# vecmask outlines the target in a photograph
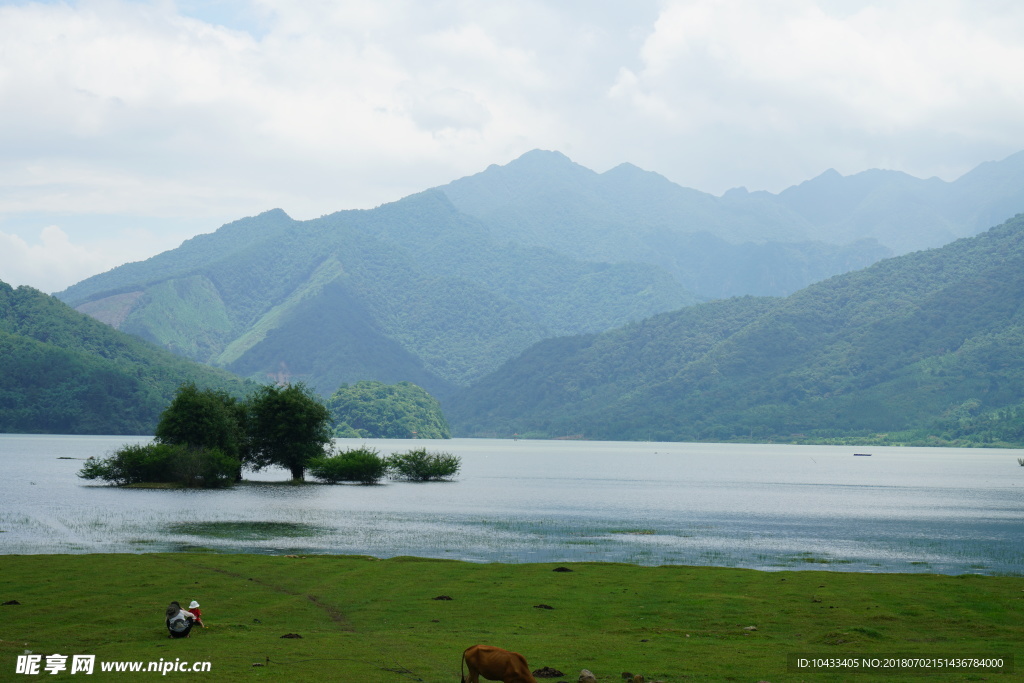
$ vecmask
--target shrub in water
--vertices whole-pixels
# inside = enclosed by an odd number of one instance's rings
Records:
[[[392,478],[413,481],[423,481],[447,479],[457,474],[461,467],[461,460],[456,456],[445,452],[432,453],[423,448],[417,448],[404,453],[395,454],[388,458],[388,463],[392,472]]]
[[[363,484],[375,484],[388,473],[388,463],[386,459],[379,456],[378,451],[371,448],[363,447],[342,452],[336,455],[313,458],[307,463],[307,468],[311,475],[330,483],[336,483],[342,481],[351,481]]]
[[[99,479],[118,485],[145,483],[178,483],[187,486],[212,488],[230,485],[233,481],[240,465],[238,459],[226,455],[218,449],[191,448],[187,446],[154,443],[125,445],[107,458],[88,458],[78,476],[87,479]]]
[[[191,487],[218,488],[229,486],[236,481],[240,465],[239,459],[228,455],[216,448],[196,448],[179,445],[171,447],[174,451],[171,456],[171,481]]]
[[[158,444],[132,444],[124,446],[108,457],[102,459],[91,457],[87,459],[85,465],[79,473],[80,477],[87,479],[100,479],[118,485],[149,482],[163,482],[169,479],[169,463],[168,452],[171,447]]]

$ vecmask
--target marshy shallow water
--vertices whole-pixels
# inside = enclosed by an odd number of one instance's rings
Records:
[[[121,489],[87,482],[75,476],[87,456],[103,456],[125,443],[149,441],[143,438],[29,435],[0,435],[0,554],[187,551],[366,554],[381,557],[409,555],[487,562],[617,561],[648,565],[679,564],[779,569],[810,568],[852,571],[1024,574],[1024,468],[1017,464],[1020,450],[871,448],[872,457],[853,457],[864,447],[452,439],[426,445],[461,456],[463,468],[456,481],[427,483],[389,482],[378,486],[289,484],[284,469],[245,474],[247,482],[226,491]],[[385,453],[410,449],[410,441],[372,440],[365,443]],[[362,445],[363,441],[337,440],[341,448]]]

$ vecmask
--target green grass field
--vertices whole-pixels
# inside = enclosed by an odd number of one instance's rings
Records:
[[[643,567],[623,564],[583,563],[566,565],[572,572],[554,572],[555,564],[479,564],[410,558],[383,560],[357,556],[273,556],[199,553],[188,554],[0,556],[0,603],[18,602],[0,606],[0,680],[157,680],[159,673],[100,673],[100,661],[210,661],[210,673],[170,672],[166,679],[391,682],[458,682],[461,651],[480,642],[521,652],[534,670],[548,665],[565,673],[559,680],[575,682],[582,667],[592,670],[600,681],[621,681],[623,671],[642,674],[650,681],[945,681],[1024,680],[1024,673],[950,672],[935,674],[790,672],[786,660],[792,653],[826,657],[913,655],[944,658],[983,655],[1010,658],[1024,646],[1024,578],[798,571],[773,572],[707,567]],[[96,674],[15,675],[16,661],[27,649],[38,655],[96,654]],[[163,611],[170,599],[186,603],[198,599],[209,628],[194,630],[190,639],[169,640],[163,625]]]

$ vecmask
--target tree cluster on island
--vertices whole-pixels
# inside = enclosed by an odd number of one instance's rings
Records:
[[[421,448],[382,459],[373,449],[362,448],[335,453],[333,447],[334,426],[338,418],[310,388],[301,383],[282,386],[263,384],[242,401],[222,390],[199,389],[194,383],[183,384],[168,407],[162,413],[151,444],[128,444],[106,458],[90,457],[78,475],[83,478],[103,480],[117,485],[165,483],[212,488],[228,486],[241,479],[243,466],[256,471],[272,466],[288,469],[294,481],[303,481],[307,470],[327,482],[350,481],[375,484],[384,475],[418,481],[451,477],[459,471],[459,459],[448,454],[432,454]],[[419,388],[409,384],[403,391]]]

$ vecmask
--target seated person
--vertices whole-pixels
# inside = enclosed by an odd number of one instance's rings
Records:
[[[170,637],[175,638],[179,638],[188,637],[194,622],[194,615],[190,612],[181,608],[180,604],[176,601],[172,601],[166,609],[166,624]]]

